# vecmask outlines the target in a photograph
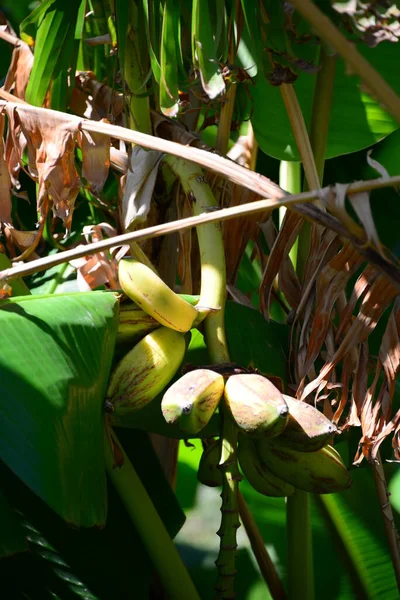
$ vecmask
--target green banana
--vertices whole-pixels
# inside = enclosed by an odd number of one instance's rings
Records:
[[[133,343],[139,340],[148,333],[160,327],[161,324],[135,304],[130,302],[120,306],[119,318],[120,318],[117,335],[117,344]]]
[[[255,441],[247,436],[242,435],[239,439],[238,450],[238,457],[239,463],[244,475],[253,488],[260,493],[267,496],[280,497],[290,496],[295,490],[294,486],[273,474],[265,465],[258,453]]]
[[[119,416],[139,410],[150,402],[165,388],[177,371],[183,359],[186,349],[186,341],[184,335],[166,327],[160,327],[147,335],[135,345],[133,349],[124,356],[117,366],[112,374],[108,388],[106,402],[108,407],[112,404],[115,415]]]
[[[163,415],[167,423],[172,424],[177,424],[181,430],[191,434],[195,434],[205,427],[214,413],[223,394],[224,388],[224,378],[219,374],[213,371],[206,369],[198,369],[189,372],[184,375],[171,386],[165,393],[162,400],[161,407]]]
[[[288,446],[300,452],[313,452],[319,450],[327,444],[332,441],[333,436],[337,430],[336,426],[332,422],[313,406],[286,395],[283,395],[289,409],[289,419],[287,425],[280,438]]]
[[[121,287],[125,294],[147,313],[164,326],[183,333],[189,331],[197,317],[198,312],[195,307],[178,295],[163,282],[161,278],[148,267],[142,263],[134,259],[122,259],[119,263],[119,280]]]
[[[230,376],[225,385],[225,400],[233,418],[242,432],[255,436],[272,437],[280,435],[286,426],[288,419],[288,407],[280,391],[266,378],[257,374],[241,374]]]
[[[221,470],[219,468],[219,464],[221,456],[221,444],[220,440],[213,440],[203,451],[199,464],[197,475],[198,480],[204,485],[211,487],[215,487],[222,486],[222,481],[223,479]]]
[[[314,452],[299,452],[287,446],[285,441],[279,438],[269,442],[265,440],[257,440],[257,448],[262,460],[273,473],[301,490],[322,494],[342,491],[351,485],[351,478],[340,456],[330,445]]]

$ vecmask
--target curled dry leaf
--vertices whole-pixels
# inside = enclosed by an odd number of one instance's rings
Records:
[[[287,301],[292,308],[297,307],[300,301],[301,295],[301,287],[297,275],[290,257],[287,254],[283,259],[278,274],[278,286],[284,295]],[[259,225],[261,230],[263,233],[269,249],[273,248],[278,233],[271,218]]]
[[[152,150],[147,151],[136,145],[131,153],[130,167],[128,171],[127,176],[124,195],[122,201],[122,224],[125,231],[140,223],[145,222],[149,211],[160,162],[163,156],[160,152]]]
[[[47,196],[52,201],[54,214],[62,219],[67,230],[70,229],[75,200],[79,191],[80,181],[74,163],[74,152],[77,133],[77,121],[62,113],[48,113],[44,120],[35,108],[29,105],[15,105],[8,102],[6,109],[10,122],[11,135],[14,141],[20,165],[23,159],[21,150],[20,131],[24,134],[28,150],[28,167],[30,175],[38,181],[39,187],[37,202],[38,211],[42,212],[42,204]]]
[[[96,196],[102,190],[108,175],[110,164],[110,138],[102,134],[85,131],[80,131],[78,135],[78,141],[82,151],[83,162],[82,167],[82,174],[85,179],[90,182],[91,190]],[[104,118],[102,122],[107,122]]]
[[[34,59],[33,54],[29,46],[21,40],[18,40],[15,44],[10,65],[3,88],[6,91],[11,92],[18,98],[25,99],[25,94],[33,64]]]
[[[270,253],[266,268],[263,273],[259,291],[260,293],[260,307],[267,318],[269,314],[270,298],[273,282],[280,269],[283,262],[288,255],[298,235],[303,223],[303,218],[291,211],[287,211],[281,228]]]
[[[323,366],[317,378],[310,382],[304,389],[302,396],[302,400],[310,394],[323,382],[327,382],[332,369],[354,348],[359,344],[365,340],[374,329],[382,314],[395,298],[397,294],[396,288],[382,276],[379,276],[369,289],[363,300],[358,314],[332,358]]]
[[[77,114],[93,120],[98,121],[104,118],[111,120],[114,124],[123,125],[124,98],[122,94],[117,92],[110,87],[98,81],[93,72],[85,72],[81,71],[76,74],[75,80],[76,86],[71,101],[71,109]]]
[[[317,282],[316,304],[314,317],[311,328],[305,361],[303,367],[303,376],[307,375],[308,371],[315,361],[318,356],[325,341],[328,330],[331,322],[331,317],[334,306],[340,294],[344,291],[349,280],[356,270],[362,263],[362,258],[349,242],[345,241],[341,250],[322,270]]]
[[[89,291],[104,285],[112,289],[119,289],[117,277],[117,261],[109,256],[106,250],[105,251],[70,261],[70,264],[77,269],[77,280],[79,291]],[[101,223],[94,226],[87,226],[83,228],[83,234],[87,243],[100,241],[106,237],[112,237],[117,235],[117,231],[107,223]]]

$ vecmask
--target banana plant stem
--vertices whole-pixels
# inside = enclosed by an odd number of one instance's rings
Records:
[[[385,533],[391,557],[398,589],[400,593],[400,542],[399,535],[396,528],[388,491],[387,484],[380,454],[378,451],[376,461],[371,464],[377,494],[379,501],[383,519]]]
[[[221,437],[222,449],[219,467],[223,476],[221,515],[221,524],[217,534],[220,538],[220,547],[216,564],[218,568],[218,577],[216,585],[217,599],[231,599],[235,598],[234,585],[234,580],[236,572],[235,563],[237,551],[237,530],[240,526],[239,515],[238,495],[239,491],[238,484],[241,478],[238,468],[236,450],[237,446],[238,430],[223,402],[220,406],[220,413],[222,421]]]
[[[295,493],[287,498],[287,521],[286,525],[287,533],[287,561],[288,583],[288,592],[289,600],[314,600],[315,595],[314,590],[314,582],[311,527],[310,518],[309,497],[308,493],[297,489]]]
[[[124,505],[135,528],[140,536],[149,556],[153,563],[162,584],[170,600],[201,600],[178,552],[169,535],[161,519],[128,457],[123,450],[114,433],[112,433],[113,440],[123,452],[124,462],[121,467],[114,467],[114,458],[107,435],[105,439],[105,457],[107,473]]]

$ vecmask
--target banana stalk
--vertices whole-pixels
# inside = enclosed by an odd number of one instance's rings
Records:
[[[221,524],[218,534],[220,538],[220,549],[216,563],[219,575],[216,586],[217,598],[234,598],[235,559],[237,551],[237,539],[236,532],[239,526],[238,483],[241,478],[237,462],[237,446],[238,430],[223,402],[220,403],[220,411],[222,423],[220,469],[222,473],[222,489]],[[205,338],[212,362],[217,364],[230,362],[225,332],[224,311],[226,297],[226,269],[224,248],[220,223],[201,225],[197,227],[201,264],[201,288],[198,306],[218,310],[207,315],[204,322]],[[197,165],[175,157],[167,156],[165,160],[180,180],[183,188],[192,204],[193,215],[199,215],[218,206],[202,170]]]

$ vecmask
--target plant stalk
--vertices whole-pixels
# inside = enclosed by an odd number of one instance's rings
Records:
[[[400,541],[394,520],[393,513],[391,505],[385,476],[379,451],[378,450],[376,461],[371,463],[371,467],[382,514],[385,533],[387,540],[392,562],[398,589],[400,594]]]
[[[287,521],[286,525],[287,535],[287,560],[288,582],[288,594],[289,600],[313,600],[315,596],[312,547],[312,539],[310,518],[309,493],[296,489],[293,495],[287,498]]]
[[[170,537],[161,519],[136,472],[132,464],[119,443],[113,431],[112,433],[113,441],[118,445],[123,455],[124,461],[121,467],[114,467],[114,458],[107,435],[105,441],[105,457],[107,473],[126,509],[132,522],[140,537],[156,569],[165,590],[171,600],[200,600],[199,596],[177,550]]]
[[[146,80],[149,70],[149,65],[142,63],[146,61],[147,53],[147,43],[145,29],[142,24],[144,16],[137,2],[132,2],[130,8],[130,24],[127,24],[127,31],[126,48],[123,68],[124,78],[130,90],[131,94],[129,101],[130,128],[146,134],[152,134],[149,98],[146,94],[147,90]]]

